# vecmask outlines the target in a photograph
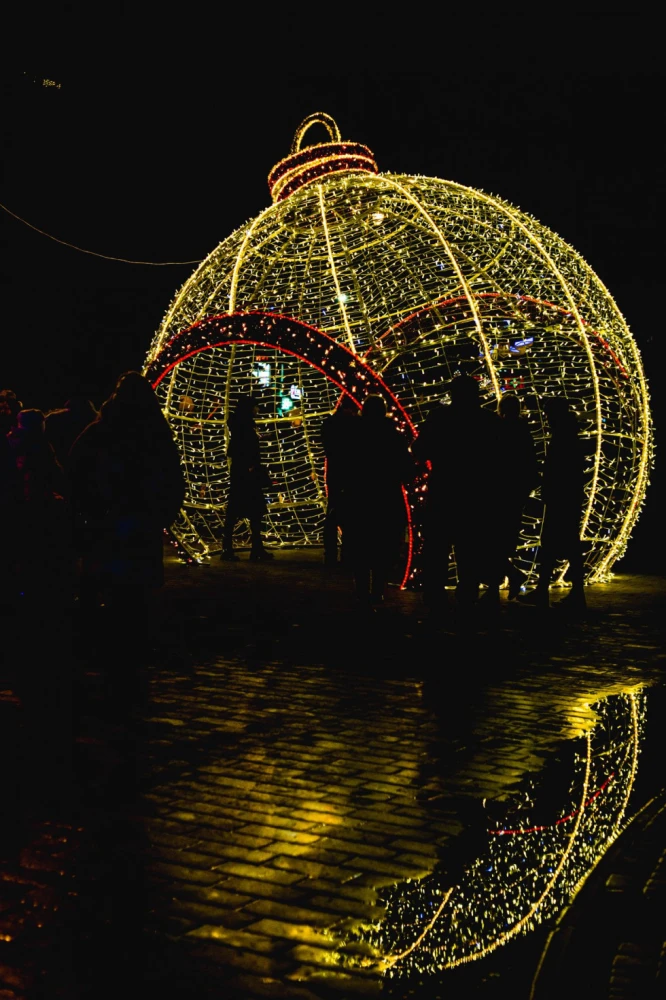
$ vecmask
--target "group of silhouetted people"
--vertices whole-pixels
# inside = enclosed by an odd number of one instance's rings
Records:
[[[572,586],[567,602],[571,608],[585,608],[580,523],[584,500],[584,455],[578,435],[577,420],[564,397],[554,397],[543,400],[550,436],[541,475],[541,494],[546,507],[541,542],[541,572],[535,592],[522,595],[524,576],[514,563],[525,505],[539,483],[539,466],[532,436],[516,395],[504,393],[496,413],[481,406],[478,380],[462,374],[450,382],[450,404],[433,408],[410,447],[386,412],[382,396],[369,395],[361,406],[346,393],[333,415],[323,420],[322,441],[326,458],[328,505],[324,528],[325,563],[334,565],[338,558],[338,528],[342,538],[342,559],[354,573],[358,598],[373,605],[383,600],[389,574],[396,561],[407,523],[404,489],[421,476],[426,494],[420,527],[423,539],[422,574],[424,597],[429,606],[440,608],[449,573],[449,554],[455,553],[458,605],[467,610],[478,600],[481,584],[488,586],[484,599],[490,607],[498,603],[500,586],[508,578],[509,596],[548,606],[549,580],[557,560],[569,560]]]
[[[163,582],[162,545],[164,528],[173,522],[184,500],[184,481],[177,447],[150,383],[137,372],[126,372],[97,413],[91,402],[80,395],[46,415],[39,409],[25,409],[12,391],[0,392],[0,499],[4,523],[10,526],[3,557],[3,604],[33,608],[48,603],[57,605],[77,592],[83,607],[104,602],[117,609],[142,607],[147,595]]]
[[[540,474],[534,444],[517,395],[504,393],[496,413],[481,405],[478,380],[461,374],[450,381],[449,405],[434,406],[411,445],[387,412],[383,397],[372,393],[361,402],[344,392],[335,411],[322,422],[321,437],[325,455],[328,504],[324,525],[325,563],[337,563],[339,533],[342,539],[342,560],[353,573],[358,598],[365,604],[380,604],[403,543],[407,524],[406,487],[421,482],[422,581],[425,601],[441,608],[451,552],[455,553],[458,604],[465,609],[476,603],[482,583],[489,607],[497,603],[502,582],[508,580],[510,597],[547,605],[551,574],[558,559],[568,560],[572,585],[569,603],[584,608],[583,563],[579,529],[584,498],[584,457],[575,416],[562,396],[543,401],[550,436]],[[79,395],[45,416],[39,409],[26,409],[9,389],[0,393],[0,502],[5,524],[13,525],[5,547],[1,597],[5,603],[19,596],[26,604],[48,591],[63,594],[77,588],[82,607],[96,605],[102,597],[112,606],[127,611],[144,607],[148,595],[162,584],[162,530],[174,521],[184,500],[184,480],[176,444],[150,383],[136,371],[122,374],[113,392],[97,413],[90,401]],[[251,531],[251,561],[273,559],[262,538],[270,476],[261,459],[261,445],[255,422],[260,399],[253,396],[240,397],[228,419],[229,486],[221,559],[236,562],[233,538],[238,521],[248,520]],[[535,591],[522,595],[524,576],[514,563],[525,505],[540,481],[545,514],[540,547],[541,574]]]

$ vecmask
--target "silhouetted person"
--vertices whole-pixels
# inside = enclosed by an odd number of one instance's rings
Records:
[[[540,551],[540,576],[535,592],[526,596],[529,602],[548,607],[551,576],[557,559],[569,560],[569,576],[572,582],[571,592],[565,600],[570,608],[583,610],[586,606],[584,587],[584,566],[580,533],[581,518],[585,502],[584,483],[585,450],[578,434],[578,420],[564,397],[552,397],[544,400],[544,410],[548,420],[550,435],[542,471],[542,499],[545,505]]]
[[[17,491],[17,471],[7,436],[15,425],[17,415],[21,406],[12,390],[2,390],[0,394],[0,515],[1,523],[6,526],[13,524],[15,515],[15,507]],[[16,556],[18,549],[18,540],[14,531],[7,530],[3,531],[3,542],[0,552],[0,611],[9,611],[13,608],[18,593],[16,573]]]
[[[65,404],[63,408],[50,411],[46,416],[46,435],[61,465],[65,465],[72,446],[77,438],[87,426],[97,418],[98,414],[91,401],[84,395],[76,392]]]
[[[321,430],[321,438],[326,460],[327,509],[323,528],[324,560],[326,565],[336,565],[338,560],[338,528],[342,526],[344,500],[345,494],[353,485],[346,474],[349,468],[348,456],[355,443],[355,438],[359,430],[359,407],[352,397],[344,392],[334,413],[323,420]]]
[[[23,408],[22,402],[17,398],[16,394],[13,390],[5,389],[0,391],[0,411],[2,415],[4,433],[9,433],[12,429],[16,427],[18,414]]]
[[[69,522],[65,499],[67,491],[65,476],[45,435],[45,421],[43,411],[36,409],[24,409],[18,413],[15,426],[6,437],[13,466],[13,495],[9,498],[14,511],[12,529],[16,536],[15,556],[21,593],[26,601],[47,600],[56,603],[65,596],[62,589],[67,577],[68,531]]]
[[[480,582],[496,573],[493,562],[496,557],[491,531],[493,497],[498,487],[499,462],[498,447],[500,420],[496,413],[481,408],[478,382],[470,376],[460,374],[450,382],[450,405],[437,407],[428,415],[411,450],[420,462],[430,462],[423,528],[423,569],[424,597],[427,603],[434,604],[440,599],[447,580],[450,550],[454,547],[458,578],[457,597],[460,607],[469,608],[477,598]]]
[[[383,600],[389,574],[398,557],[406,525],[406,513],[402,485],[413,478],[414,466],[405,437],[386,414],[385,402],[380,395],[368,395],[363,404],[361,418],[356,422],[354,442],[350,441],[345,465],[341,473],[347,485],[343,496],[342,511],[343,543],[353,566],[357,594],[362,602],[379,603]]]
[[[152,592],[163,584],[163,530],[175,520],[184,498],[184,480],[177,448],[172,433],[149,381],[137,372],[128,372],[120,376],[113,393],[103,405],[98,416],[79,436],[71,449],[68,465],[78,529],[78,542],[83,561],[83,587],[93,591],[108,590],[114,607],[124,613],[131,611],[134,619]]]
[[[494,528],[497,544],[499,585],[506,576],[509,581],[509,598],[513,599],[519,594],[523,576],[511,561],[517,549],[524,507],[531,492],[538,484],[538,463],[534,443],[527,420],[521,417],[520,399],[514,393],[505,393],[500,400],[498,411],[500,417],[499,456],[501,468],[501,477],[497,485],[496,518]]]
[[[222,560],[237,561],[233,546],[233,534],[236,523],[241,519],[248,518],[251,529],[251,560],[270,560],[274,555],[264,548],[262,536],[262,522],[267,510],[263,490],[268,482],[267,470],[261,465],[260,443],[253,419],[258,411],[258,398],[250,396],[240,398],[228,420],[230,441],[227,453],[231,463],[230,472],[230,486],[224,526]]]

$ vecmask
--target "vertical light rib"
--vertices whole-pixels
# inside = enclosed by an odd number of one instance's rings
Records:
[[[501,395],[494,364],[490,352],[489,345],[482,326],[475,300],[470,288],[446,239],[437,224],[428,212],[421,204],[407,189],[394,180],[382,174],[382,180],[399,191],[409,201],[413,204],[435,232],[445,251],[457,275],[471,310],[497,400]]]
[[[336,290],[337,299],[342,316],[347,336],[348,343],[351,351],[356,354],[356,350],[339,282],[333,256],[326,215],[322,184],[317,186],[320,210],[328,257]]]

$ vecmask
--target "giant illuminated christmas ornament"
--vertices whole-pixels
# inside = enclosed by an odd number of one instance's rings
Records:
[[[541,405],[544,395],[566,395],[579,416],[581,436],[589,440],[586,497],[580,520],[589,580],[602,580],[624,550],[644,497],[651,460],[651,428],[647,390],[637,347],[612,297],[583,259],[558,236],[504,200],[454,182],[411,175],[380,174],[372,151],[356,142],[342,141],[336,123],[326,114],[313,114],[298,128],[290,155],[276,165],[268,177],[273,204],[227,238],[202,263],[175,297],[153,342],[146,367],[180,447],[188,483],[187,499],[172,533],[189,556],[200,561],[220,549],[228,485],[228,416],[240,396],[252,392],[265,400],[258,422],[267,466],[276,487],[269,500],[267,541],[287,547],[320,544],[326,502],[320,425],[346,391],[360,402],[368,391],[381,392],[400,428],[411,438],[432,407],[442,404],[454,373],[464,370],[479,379],[484,405],[493,409],[505,390],[521,396],[541,455],[548,437]],[[531,577],[536,573],[543,507],[536,492],[524,514],[517,564]],[[411,522],[400,579],[409,580],[419,540],[420,481],[405,495]],[[494,494],[503,484],[488,482],[485,532],[494,532]],[[330,142],[303,145],[312,125],[328,130]],[[504,475],[514,474],[509,457]]]

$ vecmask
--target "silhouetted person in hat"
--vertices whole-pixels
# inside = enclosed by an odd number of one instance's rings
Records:
[[[571,592],[564,600],[567,606],[575,610],[584,610],[586,606],[584,587],[584,565],[580,532],[581,520],[585,502],[585,451],[578,433],[578,422],[565,397],[551,397],[544,400],[543,408],[547,417],[550,433],[542,473],[542,499],[545,505],[540,551],[540,574],[536,590],[525,598],[528,602],[548,607],[551,576],[558,559],[569,560],[569,574],[572,584]]]
[[[499,465],[499,418],[496,413],[481,408],[478,382],[469,375],[458,375],[449,383],[450,405],[436,407],[430,413],[412,447],[415,458],[424,463],[430,463],[423,529],[423,580],[425,601],[432,605],[440,600],[447,581],[450,551],[454,549],[458,576],[457,599],[461,608],[468,609],[477,600],[480,582],[496,574],[495,551],[491,531],[493,496],[498,487]]]
[[[359,406],[349,394],[343,393],[335,412],[323,420],[321,430],[321,437],[326,460],[327,509],[323,528],[324,560],[326,565],[336,565],[338,560],[338,528],[342,526],[344,501],[345,495],[355,486],[349,476],[349,454],[355,443],[355,438],[359,431]]]
[[[506,576],[509,581],[509,599],[514,599],[519,594],[523,579],[521,572],[513,565],[512,560],[518,546],[523,510],[529,496],[538,484],[538,464],[534,442],[526,419],[521,416],[521,406],[519,397],[507,391],[501,398],[498,409],[500,419],[499,432],[499,457],[501,468],[501,478],[497,485],[496,515],[494,529],[496,536],[498,563],[498,581],[500,585]]]
[[[230,439],[227,455],[230,460],[230,486],[224,526],[222,560],[237,561],[233,546],[233,534],[236,523],[241,519],[248,518],[251,529],[251,548],[250,559],[260,561],[273,559],[273,554],[264,547],[262,536],[262,522],[267,510],[263,491],[268,484],[268,473],[261,463],[260,442],[255,426],[254,419],[258,411],[259,400],[251,395],[240,398],[228,420]]]
[[[384,398],[375,394],[365,397],[360,420],[354,421],[356,432],[353,441],[349,441],[346,460],[340,459],[341,473],[346,484],[342,502],[342,520],[343,542],[353,567],[357,595],[362,603],[378,604],[383,601],[390,571],[397,561],[406,526],[406,510],[402,486],[413,478],[415,469],[404,434],[400,432],[392,419],[386,415]]]

